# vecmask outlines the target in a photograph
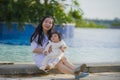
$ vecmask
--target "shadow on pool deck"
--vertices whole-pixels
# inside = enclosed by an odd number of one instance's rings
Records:
[[[48,74],[50,75],[40,76],[33,76],[35,75],[27,76],[11,76],[3,77],[5,76],[0,76],[0,80],[75,80],[73,75],[67,74],[55,74],[57,75],[53,74]],[[104,73],[90,73],[89,76],[79,79],[80,80],[120,80],[120,72],[106,72]]]
[[[30,64],[26,63],[14,63],[16,64],[8,63],[0,63],[0,75],[33,75],[40,74],[38,75],[47,74],[43,71],[38,69],[36,65],[34,63]],[[94,73],[107,72],[120,72],[120,63],[93,63],[95,64],[91,63],[92,64],[88,63],[87,62],[87,67],[85,71],[86,72]],[[55,69],[51,70],[50,69],[49,73],[61,74],[62,73]],[[80,64],[75,64],[77,66]]]

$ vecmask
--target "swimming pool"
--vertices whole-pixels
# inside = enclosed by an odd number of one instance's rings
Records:
[[[65,39],[66,43],[70,46],[65,54],[66,56],[71,62],[76,63],[94,63],[111,62],[120,62],[120,29],[86,29],[78,28],[80,29],[75,29],[74,38],[72,39]],[[30,45],[16,45],[4,44],[0,44],[0,61],[20,62],[33,62],[32,53],[30,47]],[[12,41],[14,40],[9,40]]]

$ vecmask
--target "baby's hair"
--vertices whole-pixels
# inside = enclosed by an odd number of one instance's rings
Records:
[[[53,34],[57,34],[60,41],[61,41],[62,37],[61,33],[57,32],[52,32],[49,37],[49,41],[50,40]]]

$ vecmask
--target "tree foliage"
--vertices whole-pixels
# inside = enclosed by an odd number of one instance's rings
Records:
[[[25,27],[23,26],[26,22],[29,23],[34,23],[34,24],[38,23],[40,19],[44,16],[49,15],[53,16],[55,19],[56,24],[69,23],[74,22],[75,24],[76,20],[81,20],[82,18],[82,11],[79,7],[79,2],[78,4],[77,0],[70,0],[71,2],[71,4],[66,3],[65,4],[66,0],[0,0],[0,7],[1,5],[0,10],[1,10],[0,13],[0,22],[8,22],[6,23],[11,24],[13,22],[18,22],[20,28],[21,27]],[[70,11],[69,9],[67,12],[65,12],[67,7],[69,7]]]
[[[120,19],[119,18],[115,18],[111,24],[113,26],[120,26]]]

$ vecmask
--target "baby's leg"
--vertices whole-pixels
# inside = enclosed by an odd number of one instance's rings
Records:
[[[47,65],[49,60],[50,60],[50,57],[48,56],[47,55],[43,61],[42,65]]]
[[[45,65],[44,65],[40,67],[41,70],[45,70],[47,66]]]
[[[54,67],[54,63],[48,63],[49,69],[53,69]]]
[[[45,70],[47,67],[48,62],[49,58],[47,55],[43,61],[42,66],[41,65],[40,69]]]
[[[55,65],[61,60],[58,58],[54,58],[56,59],[51,59],[53,60],[49,63],[48,64],[48,65],[50,68],[51,69],[55,67]]]

